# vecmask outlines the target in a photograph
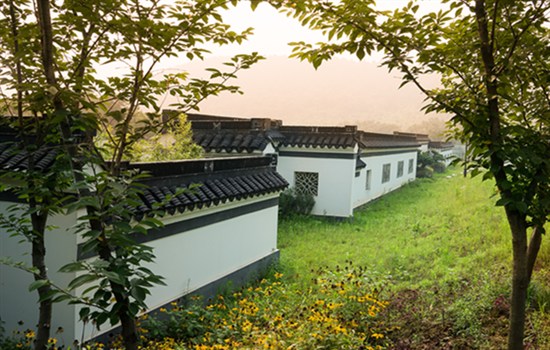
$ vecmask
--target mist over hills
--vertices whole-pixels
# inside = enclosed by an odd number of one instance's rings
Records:
[[[200,112],[208,114],[247,117],[265,117],[283,120],[286,125],[358,125],[361,129],[378,132],[391,132],[395,130],[439,134],[448,117],[440,114],[425,114],[420,110],[423,104],[423,96],[412,84],[398,89],[401,81],[397,73],[389,73],[372,62],[357,62],[346,59],[335,59],[325,63],[316,71],[310,64],[280,56],[271,56],[249,69],[238,72],[238,79],[230,83],[241,86],[244,95],[226,93],[209,98],[200,104]],[[206,76],[203,70],[208,67],[223,67],[222,63],[228,59],[214,58],[203,61],[180,66],[174,68],[188,71],[191,76]],[[171,103],[177,102],[177,98],[169,95],[164,102],[165,109]],[[426,81],[431,87],[437,84],[437,77]]]

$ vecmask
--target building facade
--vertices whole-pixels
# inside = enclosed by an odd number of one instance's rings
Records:
[[[321,126],[285,126],[280,120],[260,119],[251,119],[193,114],[188,114],[188,120],[192,123],[193,138],[211,157],[227,154],[252,154],[259,153],[272,156],[276,164],[277,170],[296,191],[312,195],[316,201],[311,214],[344,218],[352,216],[354,209],[415,179],[416,175],[417,152],[422,145],[411,135],[370,133],[358,130],[356,126],[333,127]],[[255,140],[245,144],[244,140]]]

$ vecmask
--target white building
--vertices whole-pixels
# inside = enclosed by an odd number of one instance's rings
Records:
[[[176,195],[163,208],[169,214],[162,217],[164,227],[134,238],[152,247],[156,258],[155,263],[148,267],[155,273],[164,277],[166,286],[155,286],[146,300],[150,311],[164,307],[190,293],[212,295],[231,281],[234,286],[238,286],[264,269],[278,258],[277,239],[278,197],[287,184],[271,165],[272,159],[268,157],[253,157],[239,158],[229,158],[170,162],[130,164],[131,167],[149,172],[153,175],[145,181],[149,186],[144,192],[142,198],[143,204],[136,208],[136,216],[146,214],[154,204],[162,201],[166,195],[175,195],[175,188],[188,188],[192,183],[201,185],[195,190]],[[37,319],[37,292],[28,292],[28,286],[33,280],[31,274],[0,264],[0,316],[8,335],[14,330],[33,328]],[[74,213],[69,215],[55,215],[48,223],[59,227],[46,234],[46,261],[51,279],[60,286],[66,286],[77,274],[57,272],[60,267],[70,262],[96,258],[81,252],[83,240],[73,232],[78,216]],[[75,339],[80,342],[88,340],[111,330],[105,327],[98,332],[92,324],[82,324],[78,317],[79,306],[60,303],[54,305],[51,331],[63,326],[64,332],[55,336],[63,343],[70,345]],[[10,237],[0,228],[0,257],[9,257],[16,261],[30,262],[30,243],[20,243],[21,237]],[[17,201],[11,193],[0,192],[0,212],[4,212]],[[17,168],[10,159],[10,155],[0,147],[0,170]]]
[[[449,166],[451,162],[460,156],[460,151],[457,147],[455,150],[455,145],[450,142],[434,141],[430,141],[429,146],[429,150],[436,153],[440,154],[444,159],[445,166]]]
[[[367,165],[355,176],[354,187],[354,208],[366,203],[398,188],[416,179],[418,144],[415,139],[408,136],[400,135],[392,135],[362,132],[360,135],[361,144],[363,147],[361,150],[361,160]]]
[[[281,121],[266,119],[251,119],[189,114],[188,119],[192,124],[193,138],[210,156],[218,156],[228,154],[268,154],[273,156],[276,161],[277,171],[298,191],[312,194],[315,199],[315,205],[312,211],[314,215],[341,217],[351,217],[354,209],[415,179],[417,156],[420,144],[414,136],[378,134],[359,131],[356,126],[334,127],[300,126],[284,126]]]
[[[394,135],[405,136],[414,137],[419,144],[419,151],[422,152],[428,152],[429,150],[430,137],[426,134],[413,133],[405,132],[394,131]]]

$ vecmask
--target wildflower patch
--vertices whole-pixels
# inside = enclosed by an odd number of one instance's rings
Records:
[[[385,349],[389,343],[386,335],[388,331],[379,319],[379,313],[389,304],[380,298],[380,291],[385,282],[375,281],[369,276],[373,274],[363,267],[356,267],[349,263],[344,267],[331,269],[325,268],[316,271],[317,278],[306,290],[297,285],[285,283],[282,274],[276,272],[271,280],[264,279],[256,286],[247,288],[226,297],[219,296],[216,302],[205,308],[197,304],[184,309],[177,306],[165,311],[163,322],[150,318],[142,321],[144,349],[158,349],[166,340],[169,334],[184,349],[204,350],[219,349],[307,349],[311,348],[366,349]]]

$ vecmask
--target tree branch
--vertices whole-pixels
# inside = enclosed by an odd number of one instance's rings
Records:
[[[531,279],[534,268],[535,263],[541,246],[542,238],[542,231],[539,226],[534,226],[533,230],[527,251],[527,263],[528,281],[531,281]]]

